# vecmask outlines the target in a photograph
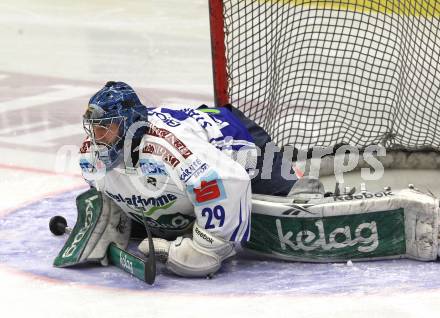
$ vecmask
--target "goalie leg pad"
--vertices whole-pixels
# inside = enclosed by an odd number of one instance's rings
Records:
[[[127,248],[131,226],[131,221],[125,213],[110,199],[95,189],[91,189],[77,197],[76,201],[78,212],[77,217],[77,221],[71,233],[64,246],[54,261],[54,266],[59,267],[66,267],[87,262],[99,262],[103,265],[108,265],[107,254],[107,248],[112,242],[121,248]]]
[[[404,190],[397,192],[362,193],[323,199],[306,205],[271,203],[267,201],[253,200],[251,239],[244,246],[257,253],[284,260],[325,262],[400,258],[404,257],[424,261],[437,259],[439,244],[439,225],[440,215],[439,200],[429,195],[412,190]]]

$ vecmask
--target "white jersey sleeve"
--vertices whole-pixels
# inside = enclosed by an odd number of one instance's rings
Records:
[[[185,191],[194,208],[197,224],[216,236],[229,241],[247,241],[250,234],[251,188],[250,179],[245,169],[228,155],[211,144],[207,132],[203,128],[190,118],[184,121],[175,120],[158,111],[154,116],[149,116],[149,126],[140,146],[139,164],[141,169],[166,169],[167,174],[180,189]]]

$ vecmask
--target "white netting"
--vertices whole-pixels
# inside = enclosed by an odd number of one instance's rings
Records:
[[[437,132],[440,118],[440,18],[440,2],[423,0],[390,0],[372,1],[366,0],[284,1],[224,0],[224,9],[226,53],[228,65],[230,101],[266,129],[280,146],[289,144],[301,149],[319,146],[327,147],[342,144],[350,144],[361,149],[373,144],[382,144],[388,149],[420,150],[427,149],[440,150],[440,139]]]

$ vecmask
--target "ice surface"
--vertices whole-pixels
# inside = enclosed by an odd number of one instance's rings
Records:
[[[54,237],[49,233],[48,222],[51,216],[62,213],[73,226],[75,216],[74,195],[71,189],[85,186],[78,176],[79,170],[73,154],[68,152],[62,165],[57,165],[59,151],[66,145],[74,154],[82,139],[81,116],[91,92],[96,91],[108,80],[125,80],[137,89],[142,100],[149,105],[196,105],[200,103],[212,103],[212,74],[207,0],[115,1],[2,0],[0,4],[0,134],[0,317],[205,317],[399,317],[417,317],[437,314],[440,307],[438,264],[402,260],[386,262],[356,263],[351,267],[341,264],[305,264],[260,260],[244,255],[225,265],[222,271],[211,280],[177,278],[160,270],[155,286],[150,287],[116,268],[89,267],[80,269],[54,269],[51,264],[65,238]],[[410,182],[438,183],[438,178],[427,175],[416,174],[408,178]],[[58,197],[53,193],[66,193]]]
[[[75,196],[80,192],[74,191],[38,202],[19,209],[0,219],[0,262],[16,269],[72,284],[90,285],[137,290],[147,290],[151,292],[188,293],[195,295],[202,295],[206,293],[221,295],[332,295],[375,294],[385,290],[389,293],[423,290],[438,290],[440,286],[438,275],[440,268],[440,262],[422,262],[407,260],[364,262],[354,263],[352,267],[344,263],[323,264],[286,262],[257,258],[243,251],[235,258],[225,264],[220,272],[211,279],[188,279],[176,277],[166,272],[163,267],[159,265],[159,274],[154,286],[150,286],[115,267],[83,266],[79,268],[61,269],[52,267],[53,260],[66,240],[65,236],[56,237],[48,231],[48,220],[56,214],[65,216],[72,227],[76,220]],[[131,248],[135,250],[136,245],[132,244]]]

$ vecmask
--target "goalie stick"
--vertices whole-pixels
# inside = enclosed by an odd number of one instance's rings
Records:
[[[108,258],[111,263],[150,285],[154,283],[156,275],[156,269],[155,254],[151,253],[147,259],[147,261],[129,252],[119,248],[113,243],[111,243],[107,251]],[[67,222],[65,218],[61,216],[55,216],[50,219],[49,226],[50,231],[55,235],[58,236],[62,235],[66,233],[68,234],[73,230],[67,226]],[[150,249],[154,251],[154,247],[151,233],[148,227],[146,227]]]

